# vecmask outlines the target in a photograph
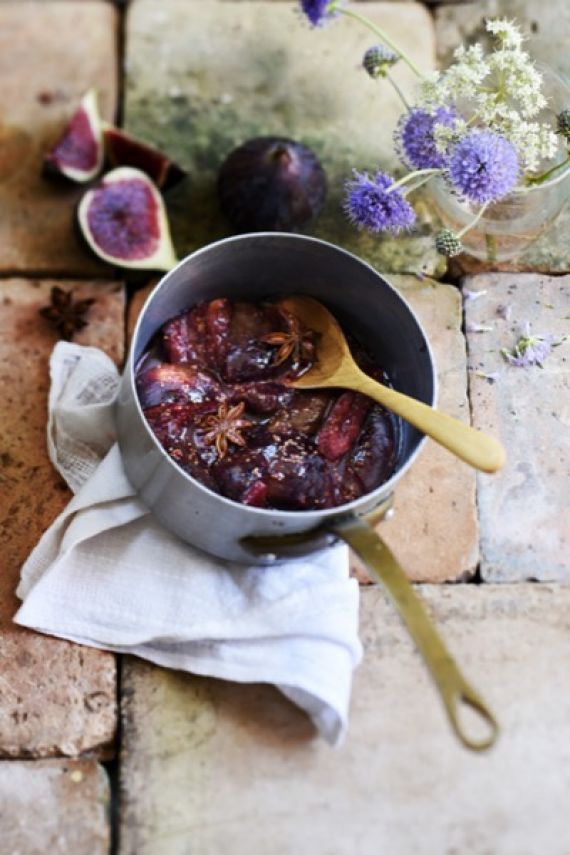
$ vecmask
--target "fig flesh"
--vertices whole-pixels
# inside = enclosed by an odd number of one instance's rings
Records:
[[[177,263],[172,243],[165,208],[160,192],[144,172],[130,167],[121,167],[109,173],[94,187],[85,193],[78,207],[78,220],[81,231],[90,248],[102,259],[112,264],[131,269],[168,270]]]
[[[166,190],[174,186],[186,177],[186,173],[180,166],[156,149],[121,130],[110,125],[104,125],[103,132],[105,149],[108,160],[113,167],[130,166],[139,169],[147,174],[161,190]]]
[[[314,152],[304,145],[286,138],[272,137],[260,137],[248,141],[231,152],[221,167],[218,179],[218,193],[222,211],[234,228],[239,231],[299,231],[319,214],[325,201],[327,185],[324,169]]]
[[[102,169],[104,157],[102,127],[98,110],[95,90],[91,90],[86,93],[54,147],[44,158],[44,173],[49,176],[58,175],[79,183],[85,183],[93,179]]]

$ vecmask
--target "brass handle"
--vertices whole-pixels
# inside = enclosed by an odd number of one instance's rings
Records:
[[[465,679],[447,649],[427,612],[391,551],[370,526],[362,520],[355,517],[348,517],[334,523],[333,531],[349,544],[384,586],[399,612],[418,648],[438,689],[453,730],[463,744],[471,750],[478,751],[490,748],[498,737],[499,725],[482,698]],[[479,714],[489,727],[489,734],[483,739],[472,738],[465,732],[459,718],[460,706],[462,702]]]
[[[468,425],[417,400],[375,381],[359,370],[357,382],[352,374],[350,387],[372,398],[419,429],[467,463],[484,472],[492,473],[500,469],[505,461],[505,451],[498,441]]]

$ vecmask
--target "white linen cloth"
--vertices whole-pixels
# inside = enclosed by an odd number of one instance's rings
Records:
[[[17,594],[24,601],[15,618],[17,624],[94,647],[133,654],[164,666],[233,681],[272,683],[309,715],[322,736],[331,744],[338,744],[346,731],[352,672],[363,655],[358,637],[358,584],[349,578],[347,548],[343,546],[273,567],[242,566],[207,557],[165,530],[148,511],[126,478],[114,433],[113,404],[120,379],[112,360],[97,349],[61,342],[56,345],[50,361],[51,385],[49,400],[48,441],[49,457],[75,494],[65,510],[50,527],[23,566]]]

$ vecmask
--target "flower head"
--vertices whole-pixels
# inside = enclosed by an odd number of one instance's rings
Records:
[[[453,257],[459,254],[463,251],[463,246],[460,239],[449,229],[442,229],[436,236],[435,241],[436,250],[440,254],[446,257]]]
[[[321,26],[327,21],[335,17],[337,13],[335,10],[339,3],[334,0],[301,0],[301,9],[313,27]]]
[[[372,178],[367,172],[359,173],[355,171],[353,180],[347,183],[347,193],[345,205],[345,209],[352,222],[357,226],[372,232],[389,231],[396,233],[411,226],[415,220],[415,212],[398,189],[390,190],[393,180],[388,174],[380,171]]]
[[[501,47],[505,49],[517,51],[521,48],[523,41],[523,37],[516,24],[505,19],[492,19],[486,21],[486,30],[493,35]]]
[[[414,108],[404,114],[400,120],[396,134],[396,138],[401,157],[408,165],[419,169],[428,168],[440,168],[444,166],[446,161],[445,154],[438,150],[434,135],[436,125],[442,125],[450,127],[454,124],[455,111],[440,106],[433,114],[421,108]]]
[[[515,149],[510,142],[498,134],[488,131],[483,130],[472,132],[458,142],[451,152],[448,174],[452,185],[470,200],[481,204],[494,201],[503,197],[514,187],[519,175],[519,163]]]
[[[389,70],[398,60],[399,56],[393,51],[382,44],[378,44],[371,47],[365,52],[362,63],[369,76],[375,79],[381,77],[386,77]]]
[[[530,331],[530,325],[527,323],[515,346],[510,350],[504,347],[501,352],[506,361],[513,366],[522,367],[528,367],[532,365],[537,365],[543,368],[543,362],[550,353],[553,347],[562,342],[556,342],[552,334],[541,335],[537,334],[532,335]]]

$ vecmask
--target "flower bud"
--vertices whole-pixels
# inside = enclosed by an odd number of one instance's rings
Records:
[[[362,64],[369,76],[375,79],[381,77],[385,77],[388,71],[399,59],[398,55],[388,48],[381,44],[379,44],[368,49],[364,55]]]
[[[436,235],[435,242],[437,251],[442,255],[448,257],[453,257],[459,254],[463,251],[463,247],[461,241],[453,232],[448,229],[443,229]]]

